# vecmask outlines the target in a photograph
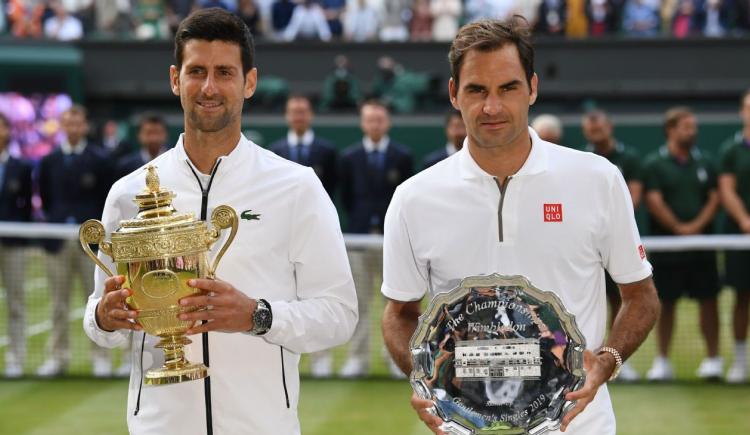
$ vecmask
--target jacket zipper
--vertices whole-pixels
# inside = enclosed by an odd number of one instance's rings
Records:
[[[498,232],[499,242],[503,243],[504,239],[503,223],[502,212],[504,201],[506,194],[507,187],[512,177],[508,175],[505,179],[503,184],[501,185],[497,177],[493,177],[495,182],[497,186],[500,191],[500,198],[498,208]]]
[[[285,397],[287,410],[288,409],[290,408],[290,404],[285,374],[285,366],[283,353],[283,349],[280,345],[279,348],[280,350],[281,362],[282,380]]]
[[[138,415],[140,407],[141,393],[143,385],[143,372],[144,374],[143,365],[143,357],[145,341],[145,331],[142,334],[142,340],[140,352],[140,360],[139,364],[140,374],[140,379],[137,400],[134,412],[134,416]]]
[[[214,166],[209,179],[208,186],[204,189],[202,184],[200,178],[191,164],[187,162],[190,169],[197,181],[202,193],[201,211],[201,215],[200,219],[205,221],[207,218],[207,211],[208,195],[217,170],[221,160],[218,160]],[[213,435],[211,391],[211,378],[208,376],[204,378],[204,392],[207,435]],[[202,343],[203,361],[206,367],[210,367],[209,342],[208,332],[202,333]],[[203,320],[202,324],[206,323]]]

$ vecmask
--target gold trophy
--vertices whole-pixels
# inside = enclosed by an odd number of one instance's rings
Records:
[[[179,299],[201,291],[187,285],[188,280],[194,278],[213,278],[218,264],[237,232],[238,220],[235,210],[225,205],[218,206],[211,215],[211,229],[204,221],[195,219],[193,213],[177,213],[172,204],[175,193],[160,187],[155,166],[147,166],[146,188],[133,199],[139,205],[139,212],[134,219],[120,221],[120,228],[111,234],[111,242],[105,241],[105,229],[100,221],[92,219],[82,223],[79,232],[79,239],[85,253],[111,277],[112,272],[92,251],[89,245],[94,243],[115,262],[118,274],[125,276],[124,287],[131,289],[133,293],[127,300],[128,306],[138,311],[137,321],[146,333],[162,338],[156,347],[162,348],[165,354],[165,364],[160,368],[147,370],[144,381],[148,385],[163,385],[204,378],[208,375],[208,368],[202,363],[194,364],[186,360],[183,347],[192,342],[184,334],[195,322],[178,320],[179,313],[196,310],[179,306]],[[221,230],[231,228],[230,234],[209,268],[207,254],[212,244],[220,238]]]

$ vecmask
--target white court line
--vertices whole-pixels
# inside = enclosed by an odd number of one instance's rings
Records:
[[[48,332],[52,329],[52,320],[45,320],[45,321],[32,325],[26,329],[26,338]],[[69,321],[74,321],[82,319],[84,317],[85,307],[81,307],[70,311],[69,316]],[[9,337],[5,336],[0,336],[0,348],[3,348],[9,344]]]

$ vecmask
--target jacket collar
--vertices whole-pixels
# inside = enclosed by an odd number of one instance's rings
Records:
[[[534,175],[546,171],[548,167],[548,149],[553,144],[541,140],[535,131],[530,126],[528,129],[532,144],[529,155],[524,163],[517,173],[513,175],[515,177],[529,175]],[[459,165],[461,177],[465,179],[472,179],[492,176],[485,171],[478,165],[469,152],[468,137],[467,137],[461,150],[456,153],[459,155]]]
[[[216,174],[224,174],[229,172],[237,165],[241,164],[246,168],[254,162],[257,152],[257,145],[241,134],[238,143],[228,155],[220,156],[216,163],[221,162],[220,170]],[[181,164],[185,171],[192,176],[189,165],[193,167],[198,172],[193,163],[188,156],[184,148],[184,134],[181,134],[174,148],[175,153],[175,157]]]

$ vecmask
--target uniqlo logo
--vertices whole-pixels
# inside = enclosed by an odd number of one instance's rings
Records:
[[[563,222],[563,217],[562,204],[544,204],[543,209],[544,222]]]
[[[638,246],[638,250],[640,257],[641,261],[642,260],[646,258],[646,253],[644,248],[642,244]]]

